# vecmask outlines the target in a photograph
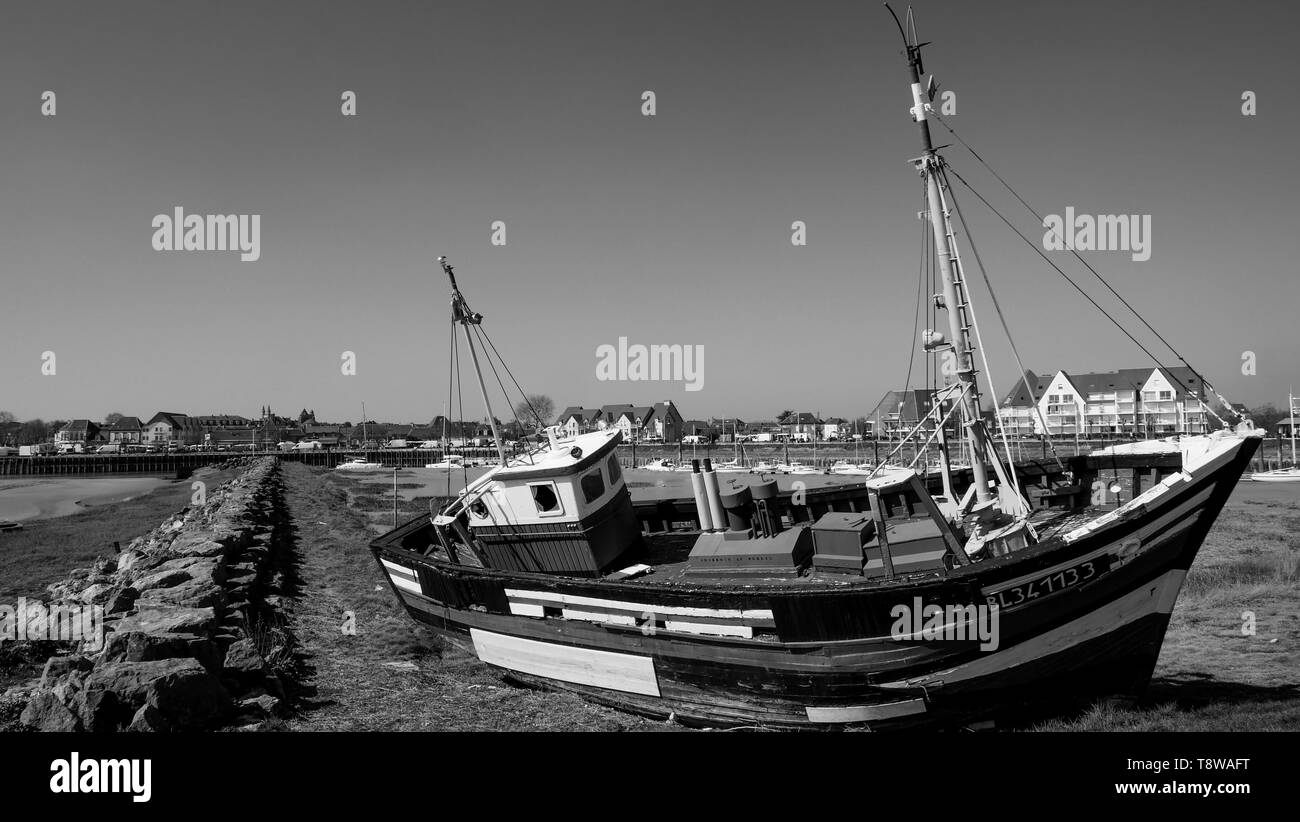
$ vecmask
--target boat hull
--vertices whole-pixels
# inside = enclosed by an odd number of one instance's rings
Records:
[[[1105,696],[1139,697],[1150,679],[1179,589],[1206,534],[1258,444],[1248,440],[1195,472],[1171,477],[1157,496],[1092,530],[948,572],[882,583],[870,580],[791,587],[677,585],[578,579],[462,567],[420,556],[426,536],[418,519],[371,543],[377,558],[410,616],[458,642],[512,679],[534,686],[572,690],[596,701],[651,716],[713,726],[830,727],[861,724],[873,729],[945,725],[1059,709]],[[960,609],[983,604],[996,614],[995,631],[951,635],[899,628],[899,607],[923,604]]]

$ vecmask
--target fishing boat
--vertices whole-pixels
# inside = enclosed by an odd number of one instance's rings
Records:
[[[335,469],[339,471],[354,472],[370,472],[382,470],[386,470],[385,466],[378,462],[373,462],[363,457],[352,457],[339,464]]]
[[[370,543],[378,566],[410,616],[461,645],[515,683],[575,692],[597,702],[644,715],[709,726],[894,728],[967,725],[1029,709],[1054,711],[1099,697],[1139,695],[1151,677],[1179,589],[1200,545],[1261,441],[1250,422],[1181,441],[1177,467],[1119,506],[1095,505],[1087,490],[1092,477],[1076,476],[1070,493],[1030,493],[1010,459],[999,454],[980,414],[981,382],[989,381],[953,223],[954,197],[947,164],[930,139],[934,84],[922,85],[921,45],[909,12],[903,38],[923,154],[913,161],[922,186],[949,332],[925,331],[924,350],[949,352],[957,366],[945,418],[960,414],[969,469],[963,489],[948,465],[943,494],[932,494],[915,467],[875,467],[846,505],[807,521],[782,515],[784,502],[773,480],[719,482],[715,471],[692,466],[693,499],[655,505],[647,519],[634,504],[617,459],[618,429],[571,436],[553,426],[537,449],[501,461],[435,515],[415,518]],[[451,289],[451,321],[461,328],[486,405],[490,402],[478,359],[496,352],[445,257],[439,259]],[[693,519],[687,529],[672,521],[685,512]]]
[[[749,469],[751,473],[759,474],[770,473],[783,473],[777,464],[767,460],[759,460]]]
[[[1288,399],[1288,417],[1285,421],[1289,428],[1291,455],[1291,466],[1253,473],[1248,476],[1251,480],[1261,482],[1284,483],[1300,482],[1300,464],[1297,460],[1296,441],[1295,432],[1297,420],[1300,416],[1300,408],[1297,408],[1296,399],[1289,390]]]
[[[678,471],[678,466],[673,460],[665,458],[651,459],[641,466],[642,470],[655,471]]]

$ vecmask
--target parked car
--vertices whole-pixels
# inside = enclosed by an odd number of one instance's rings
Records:
[[[102,454],[114,454],[122,452],[122,446],[118,443],[111,443],[102,445],[95,449],[95,453]]]
[[[16,456],[19,455],[19,450],[15,448],[4,446],[0,446],[0,457]]]

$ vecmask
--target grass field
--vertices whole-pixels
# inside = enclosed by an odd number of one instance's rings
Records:
[[[444,642],[406,616],[368,549],[368,541],[391,525],[392,499],[352,478],[314,471],[298,464],[284,464],[286,496],[293,519],[304,587],[289,619],[303,649],[310,709],[281,727],[294,730],[620,730],[664,727],[638,718],[592,705],[572,695],[547,693],[510,687],[472,655]],[[399,506],[401,518],[429,510],[427,497]],[[349,612],[354,618],[355,634],[344,633],[343,626]]]

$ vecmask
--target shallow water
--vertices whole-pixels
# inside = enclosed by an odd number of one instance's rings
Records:
[[[88,506],[119,502],[148,493],[173,481],[157,477],[56,478],[23,477],[0,481],[0,520],[22,521],[67,516],[83,510]]]

